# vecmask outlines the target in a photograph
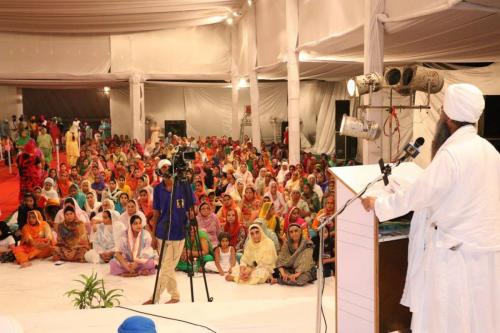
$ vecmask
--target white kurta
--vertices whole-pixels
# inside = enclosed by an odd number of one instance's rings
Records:
[[[432,162],[408,191],[396,193],[390,196],[377,199],[375,203],[376,216],[382,221],[403,215],[410,211],[416,211],[420,217],[411,221],[425,223],[424,229],[413,242],[409,260],[421,267],[414,267],[408,273],[403,304],[408,305],[413,313],[412,328],[414,333],[446,333],[500,332],[500,155],[491,144],[478,136],[473,126],[464,126],[455,132],[441,147]]]

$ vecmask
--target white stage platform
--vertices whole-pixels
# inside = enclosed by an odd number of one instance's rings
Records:
[[[182,299],[179,304],[146,306],[139,305],[151,295],[155,276],[130,278],[117,277],[110,275],[108,265],[66,263],[56,267],[52,262],[36,260],[31,267],[24,269],[12,264],[0,264],[0,314],[13,316],[20,322],[26,333],[81,333],[85,332],[104,333],[116,332],[118,326],[125,318],[137,314],[121,308],[92,310],[74,310],[69,298],[63,296],[65,292],[78,286],[73,280],[79,278],[79,274],[91,274],[93,270],[104,279],[106,288],[123,288],[122,305],[142,311],[189,321],[207,326],[217,332],[273,333],[291,331],[306,333],[314,331],[317,284],[312,284],[302,288],[272,285],[245,286],[227,282],[219,275],[207,274],[210,295],[214,297],[214,302],[208,304],[201,274],[194,277],[195,303],[191,303],[188,278],[186,274],[178,272],[178,284]],[[155,317],[149,317],[155,321],[158,332],[210,332],[203,328]],[[328,332],[335,332],[334,313],[334,281],[330,277],[326,283],[324,295],[324,307],[328,325]],[[162,302],[168,300],[166,293]]]

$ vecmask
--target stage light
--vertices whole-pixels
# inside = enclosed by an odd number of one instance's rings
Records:
[[[245,78],[241,78],[239,81],[238,86],[238,88],[245,88],[249,87],[249,80]]]
[[[348,116],[344,113],[342,120],[340,128],[340,135],[350,136],[373,141],[373,140],[377,139],[380,134],[380,129],[378,124],[374,121],[368,121],[359,119],[354,117]]]
[[[228,25],[232,25],[233,23],[233,18],[232,17],[228,17],[226,20],[226,21]]]
[[[419,66],[410,66],[404,69],[402,80],[402,85],[414,91],[428,92],[432,94],[439,93],[442,89],[444,84],[444,80],[442,76],[437,71],[423,67]]]
[[[376,92],[382,88],[382,78],[379,73],[370,73],[354,77],[348,80],[347,84],[347,88],[348,94],[352,97],[356,96],[360,96],[370,92]]]
[[[252,6],[253,2],[252,0],[248,0],[248,2],[247,0],[248,6]]]
[[[429,89],[429,93],[434,94],[438,92],[442,89],[444,82],[443,78],[437,71],[418,66],[402,66],[398,67],[389,67],[385,69],[384,77],[386,85],[392,88],[402,95],[409,95],[415,91],[420,91],[427,92]]]
[[[105,93],[109,93],[111,89],[109,88],[111,87],[107,87],[107,86],[103,88],[103,90]]]

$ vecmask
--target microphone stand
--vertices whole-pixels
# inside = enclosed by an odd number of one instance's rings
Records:
[[[384,165],[383,159],[379,159],[379,164],[381,167],[381,174],[365,186],[363,190],[350,199],[338,210],[331,216],[320,219],[321,224],[318,226],[319,240],[318,271],[318,285],[317,294],[316,317],[316,333],[321,333],[322,300],[322,296],[324,287],[323,264],[324,240],[323,230],[326,226],[329,223],[339,215],[350,205],[359,198],[371,187],[379,181],[384,180],[384,184],[388,185],[388,177],[391,173],[392,169],[400,165],[403,159],[398,160],[398,162],[392,165],[388,164]]]

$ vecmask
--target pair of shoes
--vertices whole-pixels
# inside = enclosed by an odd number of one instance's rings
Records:
[[[164,304],[173,304],[178,303],[181,301],[178,299],[171,299]]]

